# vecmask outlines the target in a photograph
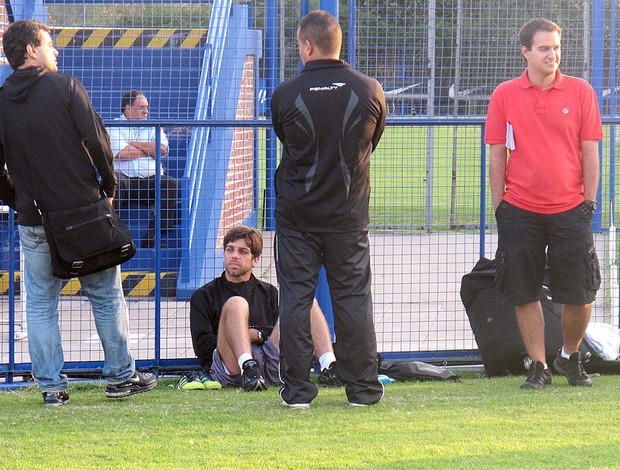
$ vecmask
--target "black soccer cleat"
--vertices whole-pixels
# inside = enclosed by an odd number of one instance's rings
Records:
[[[244,362],[242,366],[242,371],[243,387],[244,391],[262,391],[267,389],[267,386],[261,373],[257,362],[253,359],[249,359]]]

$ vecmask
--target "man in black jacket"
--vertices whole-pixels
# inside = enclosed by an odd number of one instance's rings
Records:
[[[338,374],[345,386],[350,405],[367,405],[379,402],[384,392],[377,373],[377,351],[372,308],[369,242],[368,237],[370,180],[370,157],[377,145],[385,127],[386,112],[384,92],[377,81],[351,69],[349,65],[339,59],[342,33],[336,18],[323,11],[313,11],[300,21],[297,33],[299,53],[305,68],[298,76],[281,84],[275,91],[271,103],[273,127],[283,145],[281,161],[276,174],[276,267],[280,289],[281,375],[285,384],[281,392],[284,405],[309,404],[319,391],[309,378],[312,344],[310,337],[310,310],[321,266],[325,265],[334,313],[336,339],[335,352],[338,363]]]
[[[83,86],[72,77],[57,72],[57,54],[47,26],[35,21],[23,20],[12,23],[3,36],[4,52],[14,72],[8,77],[0,90],[0,168],[6,168],[0,175],[0,195],[5,203],[17,210],[20,242],[24,255],[23,274],[28,295],[26,300],[29,349],[33,374],[39,383],[45,405],[61,405],[68,402],[67,377],[61,372],[64,362],[58,318],[58,303],[62,280],[52,275],[50,250],[37,206],[44,211],[64,210],[89,205],[104,196],[113,197],[116,185],[109,140],[103,123],[93,108]],[[109,378],[105,393],[108,398],[119,398],[150,390],[157,384],[154,374],[136,372],[135,362],[128,345],[128,322],[125,302],[120,279],[119,266],[80,278],[81,285],[91,301],[97,329],[105,354],[103,374]],[[99,185],[97,171],[102,179]]]
[[[272,385],[280,385],[279,368],[278,293],[276,287],[255,277],[252,271],[259,261],[263,245],[262,235],[255,229],[243,225],[230,229],[225,235],[223,241],[224,273],[195,291],[190,300],[190,326],[194,350],[201,363],[202,370],[181,378],[179,386],[182,390],[215,389],[219,385],[241,387],[247,391],[261,391]],[[316,301],[312,313],[312,334],[313,348],[321,367],[318,383],[325,386],[340,386],[335,371],[335,358],[328,326]]]

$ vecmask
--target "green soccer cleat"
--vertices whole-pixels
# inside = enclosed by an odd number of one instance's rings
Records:
[[[205,390],[218,390],[222,389],[222,386],[218,381],[212,380],[209,374],[202,371],[199,371],[199,379],[202,383]]]
[[[218,390],[222,388],[222,386],[219,382],[212,380],[208,374],[200,370],[198,371],[192,371],[191,373],[181,376],[178,385],[178,389],[186,391],[189,390]]]

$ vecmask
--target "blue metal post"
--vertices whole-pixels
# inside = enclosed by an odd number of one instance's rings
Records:
[[[592,85],[597,95],[599,104],[599,108],[603,109],[603,97],[604,79],[603,75],[605,68],[604,47],[591,47],[592,53]],[[605,18],[605,0],[594,0],[592,4],[592,45],[598,45],[604,44]],[[593,231],[600,232],[602,228],[602,212],[600,206],[595,212],[593,219]],[[600,181],[597,191],[597,200],[601,201],[602,189]],[[599,144],[599,154],[602,154],[602,141]],[[600,174],[602,174],[602,158],[600,164]]]
[[[609,69],[609,87],[611,91],[609,104],[610,114],[617,114],[618,94],[616,90],[618,69],[616,67],[616,54],[613,52],[618,50],[616,40],[617,20],[617,8],[612,8],[610,15],[610,48]],[[610,126],[609,141],[611,144],[609,147],[610,155],[609,168],[610,174],[609,178],[610,220],[610,236],[611,238],[612,224],[615,228],[615,214],[616,206],[615,199],[616,175],[615,167],[616,133],[616,126]],[[612,298],[611,306],[618,305],[617,311],[612,311],[611,314],[616,316],[616,324],[620,324],[620,302],[615,303],[613,299],[618,293],[615,285],[612,285],[610,291]],[[610,265],[610,269],[614,270],[618,270],[617,247],[613,246],[609,255],[611,259]],[[618,279],[617,275],[610,278],[614,279]]]
[[[319,8],[331,14],[338,19],[339,17],[339,1],[337,0],[320,0],[319,4]]]
[[[354,0],[349,1],[348,16],[348,39],[347,43],[348,47],[348,58],[347,60],[350,65],[355,68],[356,56],[356,35],[357,31],[356,22],[356,1]]]
[[[302,18],[307,15],[310,11],[310,0],[301,0],[300,3],[300,18]],[[304,64],[299,57],[299,69],[303,69]]]
[[[8,369],[9,373],[6,379],[6,383],[12,383],[13,379],[12,373],[15,371],[15,265],[15,244],[16,242],[14,234],[15,224],[15,217],[14,212],[11,208],[9,211],[9,238],[8,242],[9,256],[9,267],[8,271],[9,275],[9,328]],[[24,292],[21,292],[22,300],[24,297]],[[21,267],[22,275],[23,277],[23,267]]]
[[[155,369],[159,370],[161,355],[161,194],[161,172],[157,170],[155,182],[155,229],[155,284],[155,320],[154,355]],[[155,133],[156,155],[156,169],[161,168],[161,126],[155,126]]]
[[[333,309],[325,269],[323,266],[320,271],[316,292],[315,294],[318,302],[325,316],[333,338],[335,338],[335,332],[333,314]],[[320,0],[320,9],[325,11],[331,14],[339,20],[339,2],[332,0]]]
[[[485,257],[486,233],[486,170],[487,164],[486,145],[484,141],[485,129],[484,124],[481,128],[481,140],[480,144],[481,152],[480,175],[480,226],[479,231],[480,235],[479,248],[480,258]]]
[[[310,12],[310,0],[301,0],[300,3],[300,17],[304,17],[306,15]]]
[[[271,121],[272,115],[270,105],[273,92],[278,84],[278,26],[279,22],[278,15],[278,0],[268,0],[266,10],[265,41],[265,62],[266,106],[266,116],[268,121]],[[275,185],[274,178],[277,165],[277,153],[278,139],[273,130],[270,126],[266,132],[266,183],[264,204],[265,222],[265,230],[271,231],[275,230]]]

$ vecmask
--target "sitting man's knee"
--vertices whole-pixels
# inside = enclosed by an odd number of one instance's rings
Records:
[[[223,305],[222,310],[222,315],[227,314],[241,313],[245,314],[249,313],[249,305],[246,299],[240,296],[233,296],[226,301]]]

